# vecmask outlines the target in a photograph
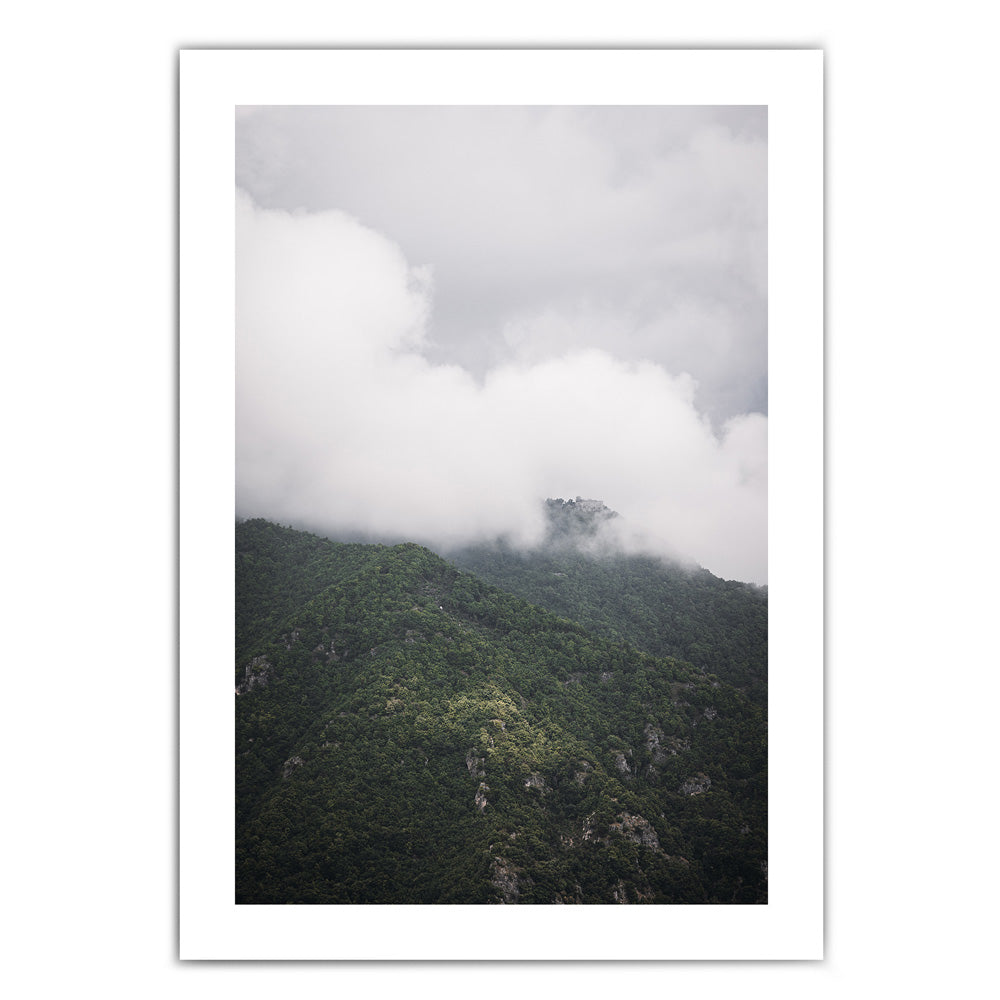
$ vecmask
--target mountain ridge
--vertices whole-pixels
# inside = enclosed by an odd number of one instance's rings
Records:
[[[503,538],[450,550],[446,556],[457,566],[536,605],[579,622],[594,633],[617,642],[626,642],[654,654],[677,657],[714,673],[748,691],[762,704],[767,700],[767,587],[721,579],[704,568],[652,555],[628,552],[605,527],[616,528],[624,519],[601,501],[576,498],[574,502],[558,498],[545,500],[549,525],[544,543],[531,548],[513,546]]]

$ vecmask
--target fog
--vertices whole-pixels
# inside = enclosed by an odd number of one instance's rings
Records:
[[[660,360],[611,350],[613,343],[638,343],[646,335],[633,315],[580,305],[567,312],[555,301],[532,318],[505,322],[498,333],[508,347],[476,366],[448,360],[433,339],[437,314],[436,263],[429,255],[413,262],[385,232],[343,211],[264,208],[242,189],[237,193],[237,516],[262,516],[335,534],[351,532],[410,538],[438,548],[502,534],[527,546],[541,539],[544,498],[580,496],[600,498],[622,514],[621,529],[627,545],[690,559],[727,578],[766,583],[767,419],[763,412],[709,413],[699,403],[699,380],[684,368],[672,370]],[[577,324],[597,332],[575,339]]]

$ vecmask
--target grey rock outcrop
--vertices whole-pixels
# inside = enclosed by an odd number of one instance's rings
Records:
[[[273,667],[265,656],[254,657],[246,669],[244,679],[236,688],[236,695],[245,695],[257,687],[267,687],[272,673]]]
[[[708,791],[712,783],[710,778],[706,775],[700,772],[688,778],[680,787],[679,791],[684,794],[692,796],[703,794]]]
[[[288,780],[295,769],[303,765],[304,763],[303,759],[298,756],[294,756],[285,761],[283,766],[282,777],[284,780]]]

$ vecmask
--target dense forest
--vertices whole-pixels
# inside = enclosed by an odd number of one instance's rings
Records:
[[[601,528],[619,516],[597,501],[558,500],[547,500],[548,532],[542,545],[521,550],[500,539],[490,544],[470,546],[448,554],[451,562],[492,584],[562,616],[574,619],[595,635],[630,644],[655,655],[676,657],[702,668],[743,689],[760,704],[767,704],[767,588],[721,579],[702,568],[645,555],[628,555],[601,536]]]
[[[766,593],[694,571],[687,585],[664,565],[583,554],[564,530],[560,543],[527,557],[500,545],[464,552],[460,567],[415,544],[377,545],[340,543],[259,519],[236,525],[236,902],[246,903],[765,903],[767,886]]]

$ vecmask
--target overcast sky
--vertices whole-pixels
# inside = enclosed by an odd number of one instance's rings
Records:
[[[767,128],[764,108],[309,108],[240,109],[237,115],[237,511],[335,532],[360,529],[442,545],[503,532],[530,543],[540,532],[541,500],[550,496],[599,498],[621,513],[633,545],[694,560],[721,576],[763,583],[767,578]]]

